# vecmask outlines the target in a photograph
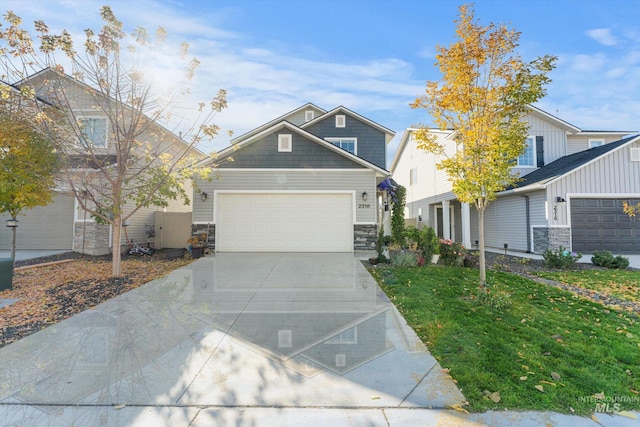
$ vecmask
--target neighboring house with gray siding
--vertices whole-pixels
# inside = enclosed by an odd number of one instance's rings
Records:
[[[19,224],[16,236],[16,246],[18,250],[56,250],[73,251],[93,255],[109,254],[113,249],[111,226],[98,224],[87,212],[80,208],[78,201],[73,197],[65,178],[61,178],[60,183],[53,200],[49,205],[28,210],[18,218]],[[115,149],[111,140],[107,116],[93,106],[92,98],[87,95],[87,85],[68,76],[62,76],[62,80],[68,85],[65,91],[70,105],[79,120],[84,120],[92,126],[91,142],[104,148],[98,155],[115,158]],[[129,238],[146,244],[151,226],[155,224],[155,211],[172,212],[191,212],[191,205],[186,205],[180,200],[171,200],[166,208],[155,207],[141,208],[128,220],[127,234]],[[179,155],[188,150],[189,154],[199,160],[205,157],[203,153],[189,146],[186,142],[157,123],[151,122],[141,139],[154,147],[160,147],[161,152]],[[25,81],[37,88],[46,87],[47,81],[58,81],[59,76],[54,77],[48,76],[53,70],[47,69],[28,77]],[[77,146],[72,153],[78,165],[77,173],[93,173],[86,153],[80,152],[79,144],[69,144],[70,147]],[[9,229],[5,227],[0,227],[0,249],[9,249],[11,245]],[[191,181],[185,183],[185,190],[188,195],[192,194]],[[125,235],[123,232],[118,247],[126,245]],[[125,213],[131,212],[133,205],[125,205]],[[8,216],[0,216],[0,223],[4,223]]]
[[[490,248],[503,249],[506,244],[510,250],[539,253],[560,246],[585,253],[605,249],[617,253],[640,253],[640,222],[623,214],[621,206],[624,201],[637,202],[640,198],[640,136],[627,137],[632,131],[585,131],[532,106],[528,117],[529,133],[527,151],[518,158],[513,170],[524,179],[515,187],[501,192],[485,211],[485,245]],[[417,148],[413,134],[416,129],[405,130],[391,167],[394,180],[407,188],[407,200],[406,217],[415,219],[419,225],[433,226],[439,236],[461,242],[468,247],[475,247],[478,237],[478,212],[471,206],[459,202],[451,191],[451,185],[445,172],[435,168],[441,158]],[[457,150],[453,132],[433,130],[450,154]]]
[[[309,103],[232,140],[232,145],[199,164],[212,167],[211,180],[196,179],[194,193],[193,221],[195,230],[208,232],[210,247],[219,252],[349,252],[374,249],[377,227],[381,217],[376,185],[391,174],[384,168],[386,145],[393,138],[394,132],[344,107],[327,111]]]

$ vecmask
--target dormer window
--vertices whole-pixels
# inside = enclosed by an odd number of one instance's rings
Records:
[[[346,116],[344,115],[336,115],[335,118],[335,124],[336,128],[342,128],[346,127]]]
[[[312,110],[309,110],[305,111],[305,122],[306,122],[310,121],[314,119],[314,111]]]
[[[82,144],[90,145],[96,148],[107,148],[107,120],[103,118],[85,118],[79,120],[80,129],[84,140]]]
[[[278,137],[278,152],[292,152],[292,135],[290,134],[279,134]]]

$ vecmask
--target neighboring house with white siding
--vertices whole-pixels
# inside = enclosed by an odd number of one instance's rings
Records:
[[[640,200],[640,136],[627,137],[632,131],[585,131],[537,108],[530,106],[528,148],[517,160],[513,170],[524,179],[514,187],[499,193],[498,198],[488,206],[485,212],[485,247],[500,249],[506,244],[510,250],[541,253],[550,248],[563,247],[585,253],[605,249],[617,253],[640,253],[640,221],[630,218],[622,213],[622,203],[627,200],[636,203]],[[475,247],[478,239],[478,214],[474,208],[457,201],[445,172],[436,168],[441,158],[417,148],[413,135],[416,129],[409,128],[404,133],[391,166],[394,180],[407,188],[406,217],[415,219],[419,225],[431,225],[441,237],[454,239],[468,247]],[[447,150],[456,150],[454,132],[435,130],[437,137]]]
[[[111,226],[98,224],[87,212],[80,208],[79,203],[68,189],[68,183],[61,179],[59,188],[52,202],[47,206],[30,209],[18,218],[19,226],[16,236],[16,248],[26,250],[63,250],[79,252],[92,255],[101,255],[110,253],[113,249]],[[68,76],[52,77],[48,75],[52,70],[46,69],[29,77],[25,82],[37,88],[44,87],[50,81],[63,81],[66,85],[65,94],[74,113],[79,120],[86,122],[88,130],[85,137],[90,139],[94,147],[99,147],[94,153],[99,160],[111,163],[115,162],[115,148],[109,137],[110,132],[108,118],[100,109],[93,106],[91,97],[87,95],[88,86]],[[148,127],[139,140],[154,147],[159,147],[160,152],[176,155],[188,150],[190,155],[199,160],[205,157],[203,153],[189,146],[186,142],[157,123],[149,121]],[[186,205],[180,200],[169,200],[169,206],[162,208],[157,207],[141,208],[128,221],[127,236],[141,243],[146,243],[149,238],[148,232],[155,223],[155,211],[174,212],[191,212],[191,205]],[[78,171],[91,173],[91,162],[86,153],[80,152],[80,144],[69,144],[72,155]],[[0,249],[10,249],[10,231],[5,227],[0,227]],[[189,197],[192,193],[191,182],[185,182],[185,190]],[[125,214],[131,212],[133,205],[125,205]],[[125,234],[122,233],[120,246],[126,245]],[[0,217],[0,222],[4,222],[9,217]]]
[[[376,185],[391,175],[385,168],[386,145],[394,137],[394,132],[342,106],[329,111],[308,103],[231,141],[232,145],[199,164],[213,168],[210,181],[199,179],[195,182],[193,214],[194,230],[208,231],[210,247],[218,252],[349,252],[374,249],[377,229],[381,216]]]

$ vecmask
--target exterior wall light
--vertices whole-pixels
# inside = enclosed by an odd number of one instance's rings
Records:
[[[206,192],[202,192],[200,193],[201,201],[204,202],[207,200],[208,194]]]
[[[368,195],[366,191],[362,193],[362,197],[363,201],[367,201]]]

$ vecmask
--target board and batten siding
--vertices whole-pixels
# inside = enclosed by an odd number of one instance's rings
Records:
[[[549,203],[553,203],[556,197],[563,197],[570,203],[570,196],[583,197],[587,195],[600,198],[613,197],[617,195],[640,195],[640,162],[631,161],[630,156],[631,147],[640,147],[640,142],[632,145],[625,145],[555,181],[548,185]],[[568,224],[567,215],[562,215],[562,224]]]
[[[197,181],[197,188],[209,194],[207,200],[203,203],[196,195],[193,205],[193,223],[214,223],[214,192],[218,190],[252,192],[315,192],[322,193],[351,191],[355,191],[355,203],[356,223],[367,224],[375,224],[377,207],[376,192],[376,181],[375,172],[368,170],[313,170],[261,169],[255,170],[217,169],[211,174],[215,177],[210,181]],[[364,202],[361,195],[364,191],[368,193],[368,200]],[[358,208],[359,204],[368,205],[368,208]]]

